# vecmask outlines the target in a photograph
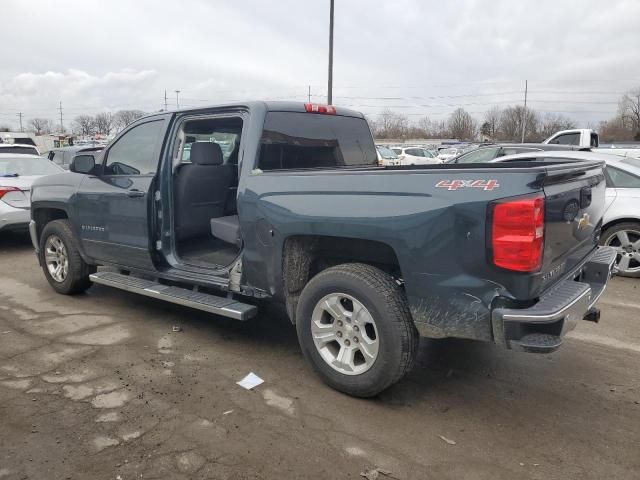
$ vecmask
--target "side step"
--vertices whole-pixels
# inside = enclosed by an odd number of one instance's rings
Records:
[[[218,296],[194,291],[179,287],[163,285],[155,282],[112,272],[99,272],[90,275],[90,280],[95,283],[108,286],[151,297],[215,314],[243,321],[255,316],[257,312],[257,307],[239,302],[233,299]]]
[[[562,339],[559,337],[554,335],[543,333],[531,333],[524,336],[519,341],[511,341],[512,346],[514,343],[522,350],[531,353],[550,353],[558,349],[562,344]]]

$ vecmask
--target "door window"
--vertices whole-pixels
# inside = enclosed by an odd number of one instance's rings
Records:
[[[49,159],[58,165],[61,166],[65,165],[64,164],[63,158],[65,154],[61,151],[55,151],[52,156],[51,153]]]
[[[159,120],[141,124],[132,128],[121,137],[117,141],[107,152],[104,170],[104,175],[150,175],[155,174],[158,160],[157,151],[158,142],[163,128],[163,121]]]
[[[640,178],[636,176],[614,167],[608,166],[606,170],[608,175],[608,186],[612,186],[616,188],[640,188]]]
[[[571,145],[576,145],[576,146],[580,144],[580,133],[576,132],[577,133],[569,133],[560,135],[555,138],[549,142],[550,144]]]
[[[422,150],[418,149],[407,149],[405,150],[406,154],[418,157],[424,157],[424,153]]]
[[[495,158],[497,152],[500,147],[492,147],[490,148],[483,148],[475,150],[461,156],[457,159],[456,163],[478,163],[487,162]]]

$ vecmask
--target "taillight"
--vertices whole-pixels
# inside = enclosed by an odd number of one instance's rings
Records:
[[[20,191],[21,190],[17,188],[12,186],[0,186],[0,199],[6,194],[10,192]]]
[[[323,114],[336,115],[336,107],[332,105],[315,104],[311,103],[305,103],[305,108],[306,112],[311,113],[318,113]]]
[[[544,241],[544,196],[533,197],[514,200],[509,200],[495,204],[493,211],[492,228],[493,263],[499,267],[516,271],[531,272],[540,270],[542,261]]]

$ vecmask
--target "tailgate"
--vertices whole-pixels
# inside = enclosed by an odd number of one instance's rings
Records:
[[[545,233],[543,262],[539,278],[538,292],[541,293],[575,267],[579,266],[586,256],[597,246],[599,238],[605,206],[605,181],[602,163],[587,162],[548,170],[543,187],[546,198],[545,203]]]

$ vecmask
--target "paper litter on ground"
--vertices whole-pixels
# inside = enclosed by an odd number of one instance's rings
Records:
[[[252,372],[251,372],[240,381],[236,383],[243,388],[250,390],[259,385],[265,382],[262,379]]]

